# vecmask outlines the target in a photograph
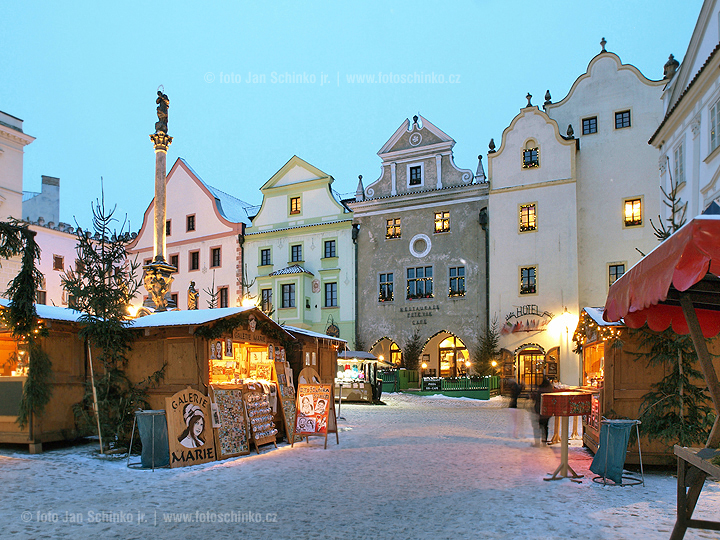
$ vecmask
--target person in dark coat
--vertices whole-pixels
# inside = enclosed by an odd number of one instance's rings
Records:
[[[541,415],[541,398],[542,394],[554,391],[552,383],[544,376],[541,383],[538,387],[534,395],[534,407],[536,419],[536,434],[535,432],[536,445],[539,445],[547,443],[548,437],[548,427],[550,416]]]
[[[511,378],[508,386],[510,391],[510,401],[508,407],[511,409],[517,409],[518,399],[524,388],[525,387],[514,379]],[[520,412],[516,410],[512,411],[513,437],[518,437],[518,425],[519,421],[518,416]]]

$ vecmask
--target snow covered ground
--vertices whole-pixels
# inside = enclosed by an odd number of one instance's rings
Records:
[[[570,449],[570,465],[585,477],[580,484],[565,480],[546,482],[542,479],[559,465],[560,446],[538,448],[531,446],[532,432],[527,411],[521,410],[519,438],[512,437],[512,413],[500,398],[483,401],[392,394],[383,396],[386,406],[343,404],[339,446],[331,435],[325,451],[321,439],[311,439],[310,444],[265,446],[260,454],[179,469],[144,470],[128,469],[123,459],[98,458],[95,445],[80,445],[29,456],[25,451],[0,448],[0,477],[5,495],[0,499],[0,538],[127,538],[150,539],[179,538],[246,538],[431,539],[500,538],[667,539],[675,521],[676,482],[671,473],[646,472],[646,486],[607,487],[594,483],[588,469],[592,456],[574,441]],[[709,480],[701,495],[695,518],[720,520],[720,483]],[[690,530],[685,538],[720,538],[720,533]]]

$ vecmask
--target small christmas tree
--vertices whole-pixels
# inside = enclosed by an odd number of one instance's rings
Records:
[[[474,370],[476,374],[481,376],[492,375],[495,373],[495,369],[492,365],[492,362],[497,360],[499,353],[499,345],[500,335],[498,327],[498,319],[496,315],[480,337],[480,343],[474,354]]]
[[[403,352],[403,362],[406,369],[411,370],[417,370],[420,365],[420,355],[422,354],[423,344],[418,330],[415,329],[414,333],[406,343]]]

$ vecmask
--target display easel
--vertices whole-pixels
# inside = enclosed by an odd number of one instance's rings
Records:
[[[286,438],[287,442],[299,442],[303,438],[299,436],[295,436],[295,427],[296,405],[295,401],[296,397],[295,390],[291,380],[287,380],[286,369],[287,363],[283,361],[275,361],[275,377],[278,387],[278,397],[284,425]]]
[[[323,385],[299,384],[298,389],[294,424],[296,436],[305,437],[308,443],[311,436],[325,437],[324,448],[327,449],[327,439],[328,433],[336,433],[336,443],[339,444],[339,438],[334,403],[334,393],[332,384]]]
[[[273,417],[269,402],[266,394],[261,391],[254,389],[254,385],[247,385],[247,390],[243,394],[243,400],[245,409],[245,413],[250,423],[250,436],[258,454],[260,453],[259,446],[270,443],[273,443],[277,449],[276,437],[277,431],[274,426]]]

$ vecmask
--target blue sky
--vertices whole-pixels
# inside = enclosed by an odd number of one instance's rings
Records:
[[[474,0],[443,4],[418,1],[345,3],[341,2],[127,2],[106,4],[75,2],[10,2],[3,7],[3,29],[0,35],[0,110],[24,120],[25,132],[38,139],[25,149],[24,190],[39,191],[41,174],[61,177],[61,221],[89,225],[91,201],[100,196],[100,177],[104,177],[106,201],[117,205],[120,217],[127,213],[133,230],[139,230],[143,213],[153,197],[154,152],[148,135],[154,131],[156,90],[161,83],[170,99],[169,132],[175,139],[168,153],[168,167],[183,156],[206,182],[251,203],[261,203],[260,187],[295,154],[334,177],[337,191],[354,193],[360,173],[366,185],[379,177],[380,160],[376,153],[404,120],[420,113],[455,139],[455,164],[475,170],[478,154],[486,154],[491,136],[500,145],[501,134],[532,93],[534,104],[541,104],[547,88],[558,102],[600,49],[599,40],[605,36],[608,49],[652,79],[659,79],[670,52],[683,59],[702,1],[636,0],[595,2],[551,0],[536,2]],[[353,76],[428,75],[446,83],[352,83]]]

